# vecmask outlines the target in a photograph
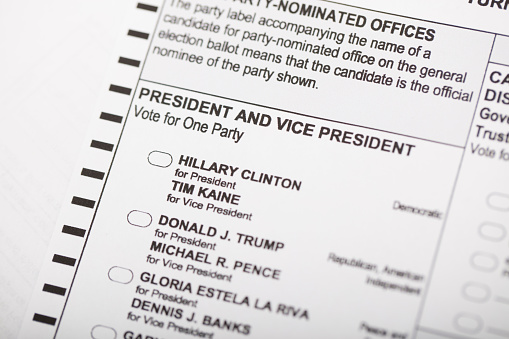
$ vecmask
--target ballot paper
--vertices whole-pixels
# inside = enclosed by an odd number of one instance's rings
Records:
[[[372,1],[208,0],[133,0],[115,54],[115,62],[110,66],[81,156],[20,332],[19,338],[114,338],[137,339],[190,338],[509,338],[509,52],[508,1],[456,0],[444,4],[439,1]]]

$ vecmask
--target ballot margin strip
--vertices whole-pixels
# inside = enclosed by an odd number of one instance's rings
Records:
[[[74,271],[60,315],[58,319],[46,316],[49,324],[53,319],[56,321],[51,325],[56,325],[53,339],[57,336],[64,313],[66,309],[69,297],[70,296],[85,249],[96,218],[99,207],[115,158],[127,121],[128,115],[134,100],[134,94],[139,84],[142,72],[144,67],[156,32],[160,22],[161,17],[166,0],[159,0],[160,6],[154,6],[138,2],[136,9],[147,12],[152,12],[156,13],[159,10],[152,34],[143,33],[143,39],[145,35],[150,38],[142,65],[138,72],[136,84],[133,92],[132,88],[114,85],[110,85],[109,91],[114,92],[120,88],[120,93],[127,94],[127,90],[129,90],[130,101],[128,110],[125,117],[109,113],[101,112],[100,119],[117,123],[121,123],[122,127],[116,145],[111,145],[112,156],[97,202],[95,206],[90,225],[82,246],[80,254],[76,260]],[[135,34],[140,32],[129,29],[127,36],[140,37]],[[149,10],[148,7],[156,10]],[[121,58],[128,59],[126,57]],[[119,58],[119,63],[121,63]]]

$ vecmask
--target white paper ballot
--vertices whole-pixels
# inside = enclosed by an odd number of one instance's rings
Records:
[[[509,29],[507,25],[508,1],[428,1],[356,2],[267,0],[221,1],[134,0],[95,112],[93,121],[20,333],[19,338],[122,338],[126,339],[201,338],[509,338],[509,108]]]

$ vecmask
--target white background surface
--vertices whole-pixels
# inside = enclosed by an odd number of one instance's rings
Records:
[[[2,0],[0,4],[0,209],[1,217],[0,236],[0,338],[16,338],[26,304],[29,299],[61,205],[64,193],[85,135],[88,121],[98,113],[93,111],[103,75],[110,59],[114,44],[127,2],[110,0],[47,0],[10,1]],[[384,11],[398,10],[403,14],[466,26],[501,32],[507,27],[507,12],[469,5],[467,0],[444,1],[440,0],[413,2],[399,0],[378,2],[366,0],[359,0],[359,6],[366,6],[370,3]]]
[[[93,110],[101,83],[113,49],[117,34],[116,28],[123,19],[126,2],[109,0],[66,1],[61,0],[0,1],[0,107],[0,212],[2,216],[0,230],[0,338],[15,338],[45,254],[66,189],[90,120],[94,115]]]

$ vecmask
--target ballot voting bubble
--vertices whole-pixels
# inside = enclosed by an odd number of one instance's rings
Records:
[[[128,284],[133,280],[134,276],[133,272],[129,269],[117,266],[112,266],[108,272],[108,276],[110,280],[119,283],[124,284]]]
[[[482,303],[486,302],[490,299],[491,295],[491,289],[487,285],[479,283],[473,282],[467,282],[463,287],[462,292],[465,299],[472,302]]]
[[[101,325],[97,325],[92,328],[91,333],[91,337],[94,339],[115,339],[117,338],[117,334],[115,330],[113,328]]]
[[[141,227],[147,227],[151,224],[152,220],[152,216],[149,213],[137,210],[132,210],[134,211],[129,212],[127,216],[127,219],[130,224],[134,226]]]
[[[169,167],[172,163],[173,159],[171,155],[171,154],[164,152],[154,150],[154,151],[150,152],[148,156],[148,161],[151,165],[159,167],[165,168]]]
[[[489,253],[483,252],[475,252],[470,259],[470,263],[472,267],[480,271],[487,272],[492,272],[496,270],[498,266],[498,258],[494,255]]]
[[[473,314],[465,313],[461,313],[456,316],[454,320],[454,324],[457,330],[464,333],[473,334],[477,334],[482,330],[483,326],[483,321],[481,317],[477,315]]]
[[[486,222],[488,223],[484,223],[479,226],[479,235],[485,240],[497,242],[504,240],[507,234],[507,231],[504,225],[494,223]]]
[[[488,206],[496,210],[509,212],[509,195],[495,192],[495,193],[490,194],[487,199],[487,202]]]

